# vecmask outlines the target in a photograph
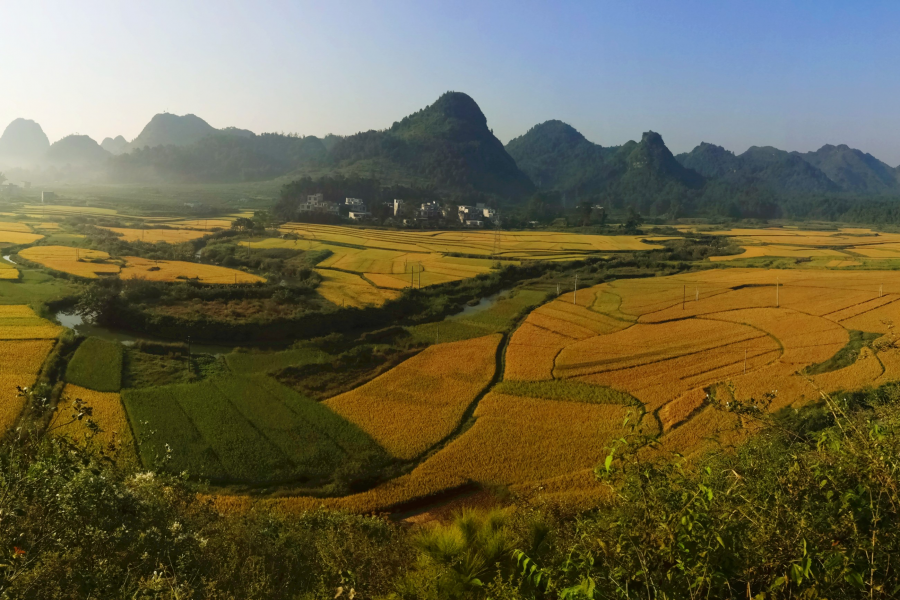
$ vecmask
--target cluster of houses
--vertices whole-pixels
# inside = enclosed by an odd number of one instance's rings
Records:
[[[468,227],[483,227],[486,220],[492,220],[496,218],[496,211],[483,203],[479,203],[474,206],[459,205],[454,215],[453,207],[445,207],[435,201],[421,203],[419,208],[415,208],[411,211],[407,209],[407,201],[399,199],[386,203],[394,218],[401,218],[406,214],[413,214],[413,218],[403,218],[403,225],[411,225],[443,219],[451,220],[456,217],[460,223]],[[356,198],[345,198],[343,206],[337,203],[325,200],[324,194],[318,193],[307,196],[306,202],[299,204],[298,213],[312,212],[339,215],[344,211],[350,219],[356,221],[362,221],[372,216],[363,200]]]

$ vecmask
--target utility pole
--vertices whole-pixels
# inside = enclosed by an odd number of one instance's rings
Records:
[[[779,288],[779,282],[777,276],[776,278],[776,307],[780,307]]]
[[[191,336],[187,336],[188,346],[188,364],[189,372],[193,374],[192,363],[192,355],[191,340]]]
[[[557,283],[557,296],[559,296],[561,292],[560,291],[560,283]]]
[[[575,286],[573,296],[573,304],[577,305],[577,291],[578,275],[576,272],[575,277]]]
[[[699,288],[695,288],[695,301],[699,301]]]
[[[683,298],[682,307],[683,311],[685,309],[686,293],[686,285],[684,285],[683,288]]]
[[[879,291],[879,297],[882,297],[883,293],[883,284],[880,284]]]

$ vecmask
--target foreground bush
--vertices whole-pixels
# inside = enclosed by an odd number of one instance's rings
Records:
[[[4,449],[0,459],[0,597],[53,599],[84,598],[333,598],[339,586],[368,597],[385,594],[398,569],[411,559],[396,527],[381,519],[326,512],[310,513],[288,519],[270,514],[222,516],[199,501],[180,479],[148,473],[129,474],[97,461],[89,454],[63,441],[49,441]]]
[[[607,504],[573,518],[560,518],[554,510],[519,507],[485,513],[464,512],[449,524],[411,530],[380,518],[321,511],[289,516],[260,512],[224,516],[200,501],[181,478],[147,473],[128,473],[63,440],[7,445],[0,454],[0,598],[170,598],[175,599],[318,598],[538,600],[549,599],[794,599],[892,598],[900,596],[900,434],[900,386],[892,385],[873,392],[857,393],[767,420],[761,432],[744,446],[690,463],[668,457],[649,462],[646,444],[621,443],[597,471],[613,492]],[[746,421],[762,417],[753,407],[732,406]]]

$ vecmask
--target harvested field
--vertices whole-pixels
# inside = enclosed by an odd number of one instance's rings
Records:
[[[24,407],[25,399],[18,396],[16,386],[29,387],[34,383],[42,365],[54,344],[54,340],[0,340],[0,435],[5,434],[13,425]]]
[[[114,275],[119,273],[121,265],[111,260],[107,252],[63,246],[34,246],[20,251],[19,255],[25,259],[51,269],[86,278],[96,278],[102,275]]]
[[[208,284],[232,284],[263,283],[265,279],[256,275],[242,271],[214,265],[179,261],[155,260],[136,257],[124,257],[125,264],[120,271],[120,278],[125,279],[141,279],[151,281],[171,282],[192,280]]]
[[[177,228],[173,229],[164,229],[160,228],[154,229],[135,229],[123,228],[105,227],[103,228],[118,234],[124,241],[141,241],[149,243],[166,242],[172,244],[176,244],[201,238],[209,233],[207,231]]]
[[[324,403],[337,413],[362,429],[394,456],[403,459],[410,459],[419,455],[448,435],[456,428],[467,408],[491,381],[495,371],[495,355],[501,336],[496,334],[470,340],[434,345],[361,387],[328,400]]]
[[[92,279],[101,276],[118,276],[124,279],[138,279],[169,282],[193,280],[208,284],[240,284],[264,282],[262,277],[236,269],[183,261],[154,260],[137,257],[124,257],[120,259],[112,259],[106,252],[65,246],[35,246],[22,250],[19,254],[23,258],[54,270]]]
[[[139,464],[135,449],[135,443],[124,407],[122,405],[119,393],[99,392],[69,384],[64,389],[60,403],[48,428],[50,434],[56,436],[68,436],[74,440],[87,442],[115,457],[127,466],[138,468]],[[89,430],[85,421],[73,418],[72,403],[77,399],[85,401],[92,409],[92,418],[101,429],[97,434]]]
[[[341,271],[326,269],[315,269],[317,273],[322,276],[323,280],[317,288],[318,293],[327,300],[339,306],[353,307],[374,306],[380,306],[386,301],[399,296],[399,292],[393,290],[381,289],[370,284],[358,275]]]

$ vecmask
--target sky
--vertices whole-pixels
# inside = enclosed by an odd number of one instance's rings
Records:
[[[703,140],[739,153],[756,144],[803,152],[842,142],[870,153],[893,166],[900,164],[900,1],[715,0],[469,1],[330,0],[324,1],[95,1],[0,0],[4,25],[0,45],[0,129],[18,116],[38,121],[52,142],[72,133],[133,139],[156,112],[194,113],[215,126],[311,135],[344,134],[385,127],[432,102],[447,90],[466,92],[478,102],[496,136],[505,143],[543,121],[560,118],[600,145],[619,145],[651,129],[660,133],[673,153],[688,151]]]

